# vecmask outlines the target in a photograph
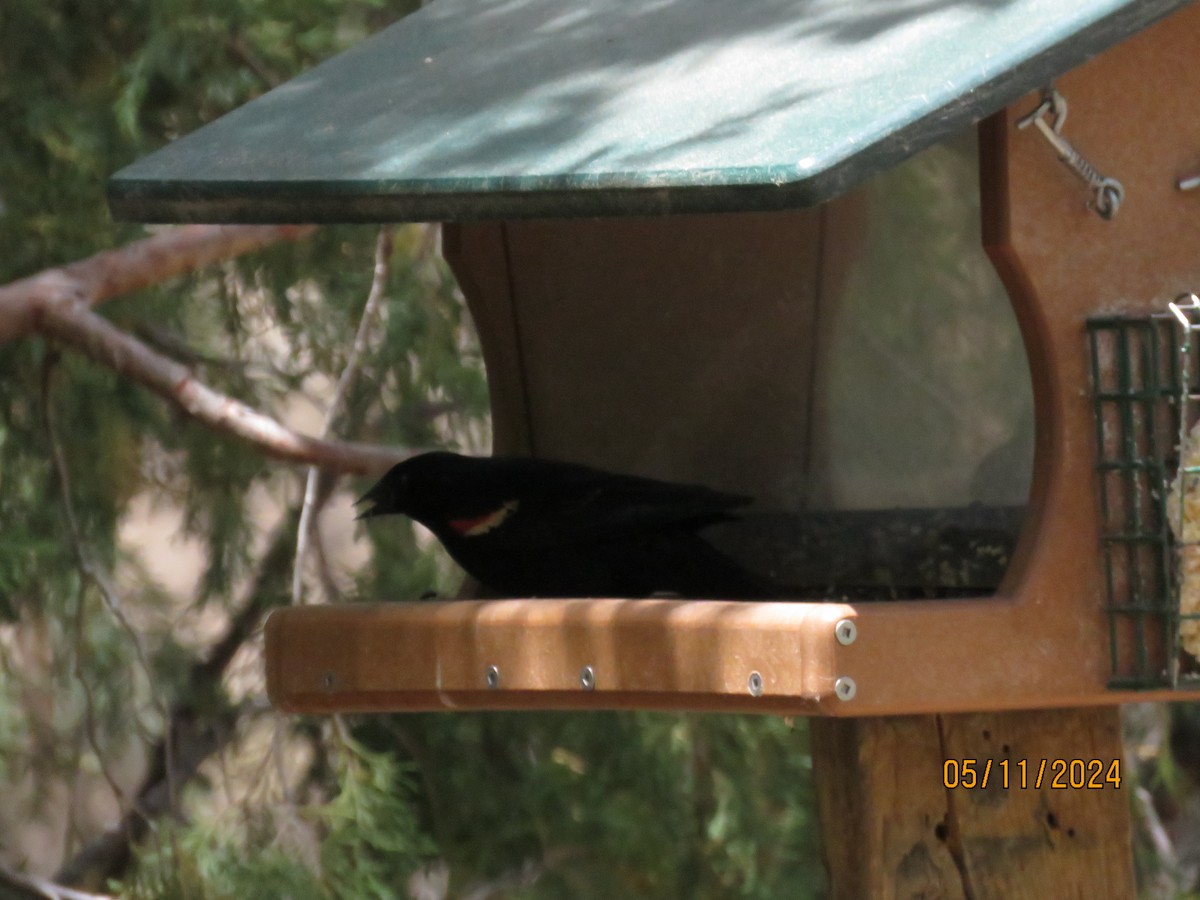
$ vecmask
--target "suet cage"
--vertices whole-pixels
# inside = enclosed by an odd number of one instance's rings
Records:
[[[1097,474],[1111,663],[1110,686],[1116,689],[1200,689],[1200,596],[1197,524],[1200,520],[1200,464],[1194,432],[1200,419],[1200,301],[1190,293],[1169,304],[1169,310],[1153,314],[1092,317],[1087,321],[1096,423]]]

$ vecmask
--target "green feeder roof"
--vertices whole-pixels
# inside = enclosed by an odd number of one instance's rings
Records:
[[[437,0],[376,36],[115,174],[109,184],[110,207],[117,218],[158,222],[290,222],[449,220],[773,209],[818,204],[971,124],[1179,7],[1183,0],[606,0]]]

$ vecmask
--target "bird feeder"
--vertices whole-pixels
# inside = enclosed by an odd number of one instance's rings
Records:
[[[110,183],[115,216],[154,222],[443,221],[443,248],[475,318],[487,365],[497,453],[543,456],[754,495],[765,511],[748,530],[720,538],[798,590],[777,602],[525,598],[308,607],[275,611],[266,628],[271,699],[287,711],[660,708],[852,717],[1095,706],[1178,696],[1180,616],[1166,501],[1179,459],[1176,443],[1200,375],[1168,302],[1200,284],[1196,197],[1187,192],[1200,168],[1199,73],[1184,65],[1200,35],[1200,10],[1173,0],[948,4],[639,2],[591,6],[566,0],[436,1],[381,34],[121,172]],[[969,262],[947,269],[978,283],[978,299],[922,319],[922,302],[900,303],[896,281],[980,238],[1001,281]],[[1119,756],[1114,720],[1077,718],[1056,733],[1034,717],[1020,752],[1067,759],[1100,746]],[[990,404],[941,391],[925,374],[955,347],[965,380],[992,371],[991,390],[1011,412],[999,424],[980,416]],[[963,725],[939,731],[935,756],[1000,756],[1000,735]],[[908,168],[935,153],[960,162],[969,179],[922,181]],[[931,412],[942,424],[922,425],[927,443],[897,464],[889,443],[907,444],[902,420]],[[847,732],[825,732],[816,752],[851,757],[868,751]],[[940,223],[908,214],[932,207],[939,189],[960,207]],[[888,278],[866,272],[880,245],[892,249]],[[843,783],[824,799],[827,806],[856,789]],[[928,344],[912,343],[913,329],[940,335]],[[934,774],[918,793],[945,794]],[[1051,746],[1053,734],[1075,736],[1077,746]],[[1001,345],[1019,333],[1016,364]],[[895,411],[915,395],[917,413]]]

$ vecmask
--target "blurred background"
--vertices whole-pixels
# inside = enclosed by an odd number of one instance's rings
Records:
[[[297,566],[296,542],[308,475],[189,418],[119,374],[37,336],[0,344],[0,898],[57,896],[48,882],[124,897],[442,898],[819,897],[825,892],[803,719],[652,713],[426,714],[311,719],[276,715],[265,700],[261,660],[261,618],[284,603],[454,596],[461,576],[433,541],[402,520],[355,526],[351,503],[366,479],[315,480],[307,551]],[[929,151],[857,192],[862,251],[847,263],[844,300],[823,324],[811,506],[874,508],[915,502],[1023,504],[1033,442],[1028,377],[1011,310],[979,246],[975,143],[970,134]],[[157,233],[109,219],[103,185],[114,170],[217,117],[398,19],[419,4],[381,0],[5,0],[0,7],[0,286]],[[473,326],[440,254],[436,227],[328,227],[105,302],[101,314],[152,349],[186,365],[196,379],[303,432],[415,450],[442,447],[475,454],[490,451],[486,378]],[[1190,897],[1200,870],[1198,799],[1200,717],[1188,705],[1127,710],[1127,749],[1140,876],[1148,896]],[[352,359],[357,371],[331,409],[335,388]],[[914,396],[917,414],[897,411],[897,394]],[[374,283],[379,306],[364,313]]]

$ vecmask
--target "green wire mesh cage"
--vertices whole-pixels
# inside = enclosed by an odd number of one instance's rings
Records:
[[[1108,686],[1115,689],[1200,688],[1200,428],[1194,442],[1188,439],[1200,416],[1200,301],[1188,294],[1160,315],[1094,317],[1087,322],[1091,356],[1101,523],[1101,542],[1110,633],[1111,674]],[[1189,595],[1188,569],[1196,570],[1190,581],[1194,602]]]

